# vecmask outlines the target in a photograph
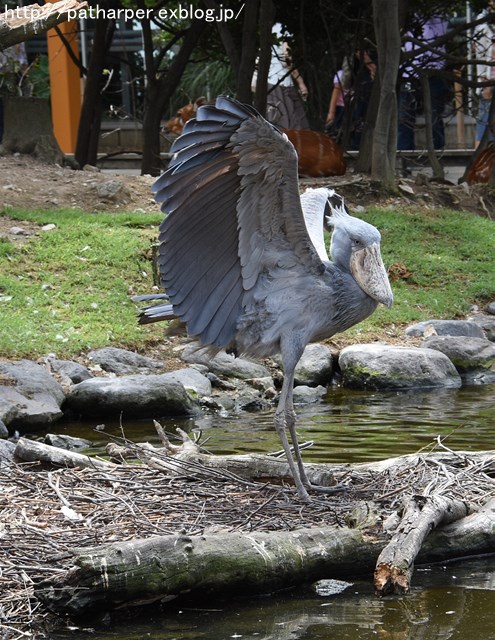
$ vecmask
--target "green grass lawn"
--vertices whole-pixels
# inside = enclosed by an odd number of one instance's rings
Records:
[[[156,238],[161,215],[142,213],[90,214],[71,211],[10,211],[5,214],[14,220],[30,220],[41,224],[54,223],[56,230],[40,233],[18,248],[6,241],[0,241],[0,356],[13,358],[38,356],[53,352],[60,357],[68,357],[102,346],[119,346],[140,349],[162,337],[159,326],[141,327],[136,324],[136,306],[130,299],[129,293],[148,293],[152,286],[151,244]],[[381,230],[384,262],[398,278],[391,281],[396,303],[392,309],[380,308],[370,319],[348,332],[362,340],[388,327],[398,327],[422,319],[459,317],[468,311],[470,306],[495,299],[495,222],[471,214],[445,210],[393,210],[373,209],[362,216]]]
[[[9,357],[34,356],[54,352],[59,356],[69,356],[105,345],[138,347],[146,342],[152,334],[147,328],[139,327],[136,322],[136,305],[131,301],[129,292],[149,293],[153,284],[151,262],[151,244],[157,237],[157,226],[162,218],[162,214],[87,214],[72,211],[34,212],[15,211],[7,214],[13,219],[56,224],[56,230],[41,233],[17,249],[7,242],[0,243],[0,355]]]

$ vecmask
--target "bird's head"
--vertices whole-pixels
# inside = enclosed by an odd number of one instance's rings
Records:
[[[388,307],[393,304],[393,295],[386,270],[381,257],[380,246],[381,237],[379,231],[372,225],[360,219],[349,215],[342,197],[329,188],[327,202],[329,215],[325,214],[325,223],[333,228],[330,250],[331,257],[335,264],[351,272],[354,278],[362,290],[372,298]]]

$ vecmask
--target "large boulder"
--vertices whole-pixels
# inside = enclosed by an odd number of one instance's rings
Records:
[[[300,385],[315,386],[322,385],[327,386],[330,382],[333,374],[334,366],[334,355],[331,349],[327,346],[323,344],[309,344],[305,349],[296,367],[295,374],[295,384]]]
[[[470,322],[474,323],[483,331],[486,338],[490,341],[495,342],[495,317],[493,314],[489,314],[477,313],[479,314],[474,314],[468,318]]]
[[[24,360],[16,362],[0,362],[0,418],[7,426],[21,430],[25,427],[39,426],[53,423],[63,416],[61,406],[65,399],[65,395],[61,385],[50,375],[46,368],[28,360]]]
[[[420,336],[428,337],[430,335],[438,335],[461,336],[485,338],[482,328],[476,322],[465,320],[429,320],[409,326],[406,330],[406,335],[415,337]]]
[[[124,417],[155,417],[193,415],[198,411],[199,404],[186,391],[183,385],[168,374],[155,374],[145,375],[136,374],[122,377],[98,377],[84,381],[73,387],[64,405],[64,409],[80,416],[93,416],[118,415],[123,414]]]
[[[461,379],[454,366],[447,356],[440,352],[432,349],[390,346],[377,344],[351,345],[343,349],[340,354],[339,361],[344,386],[359,389],[398,389],[431,388],[439,387],[456,388],[461,386]]]
[[[447,356],[454,365],[464,381],[471,384],[478,384],[491,383],[495,382],[495,344],[485,339],[477,338],[442,336],[433,336],[424,341],[423,346],[430,349],[438,350]]]
[[[238,378],[246,380],[256,378],[262,378],[270,376],[270,372],[267,368],[260,364],[244,358],[234,356],[223,351],[217,353],[213,356],[207,347],[202,347],[197,343],[190,343],[183,351],[181,356],[184,362],[191,364],[199,364],[204,365],[215,374],[221,376]]]

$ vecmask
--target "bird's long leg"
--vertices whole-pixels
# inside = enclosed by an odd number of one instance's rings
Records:
[[[284,398],[285,412],[285,425],[289,430],[293,447],[295,460],[297,464],[300,477],[302,482],[307,489],[311,485],[307,477],[306,471],[303,463],[296,430],[296,415],[294,410],[293,401],[294,370],[291,372],[285,372],[285,378],[287,381],[286,397]]]
[[[275,418],[275,426],[283,445],[296,486],[300,498],[306,501],[311,501],[307,489],[329,494],[339,493],[347,489],[342,485],[335,485],[330,487],[314,485],[308,479],[303,463],[296,430],[296,417],[293,405],[293,389],[295,369],[304,349],[303,347],[297,348],[298,343],[297,336],[293,334],[289,340],[281,343],[281,351],[284,364],[284,379]],[[297,467],[294,463],[286,433],[287,427],[290,433]]]
[[[284,367],[284,379],[275,416],[275,427],[283,446],[299,497],[306,501],[311,501],[306,488],[309,484],[303,464],[295,426],[296,419],[293,404],[293,389],[295,368],[303,352],[304,348],[302,341],[298,340],[298,336],[293,334],[281,342],[281,351]],[[286,431],[289,428],[294,451],[294,456],[298,466],[294,462]]]
[[[304,480],[301,476],[302,461],[297,439],[294,439],[290,425],[293,425],[295,421],[293,413],[292,400],[291,386],[293,382],[293,373],[291,377],[285,374],[279,401],[275,415],[274,425],[281,441],[298,494],[301,499],[308,502],[311,500],[309,495],[304,485],[307,480],[304,470]],[[286,431],[288,425],[290,430],[297,462],[297,467],[292,457],[292,453]],[[288,410],[290,413],[290,418],[288,415]]]

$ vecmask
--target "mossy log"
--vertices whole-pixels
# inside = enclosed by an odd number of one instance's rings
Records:
[[[388,537],[384,534],[371,535],[359,530],[346,527],[322,527],[286,532],[260,533],[230,533],[196,536],[158,536],[143,540],[115,543],[81,551],[75,558],[75,567],[63,575],[41,584],[36,589],[36,596],[53,612],[75,618],[124,607],[138,606],[159,601],[165,602],[186,593],[203,597],[223,593],[264,593],[320,579],[352,576],[371,572]],[[495,551],[495,500],[482,510],[431,534],[428,545],[419,553],[418,562],[426,563],[439,558],[443,560],[466,555],[466,549],[475,554]]]

